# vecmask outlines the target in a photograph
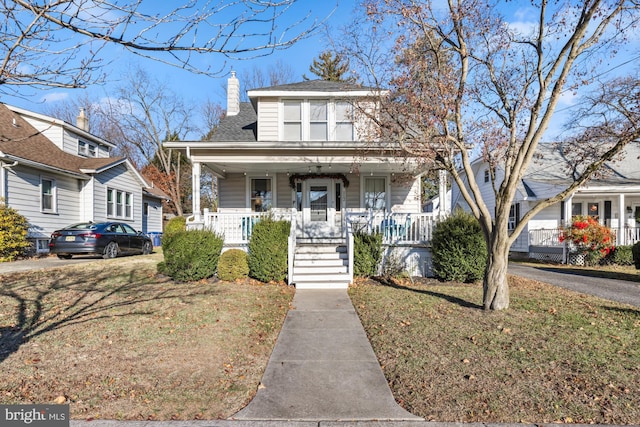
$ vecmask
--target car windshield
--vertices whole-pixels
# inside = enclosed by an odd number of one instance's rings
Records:
[[[76,230],[94,230],[97,228],[97,224],[91,223],[78,223],[80,224],[76,224],[66,227],[67,229]]]

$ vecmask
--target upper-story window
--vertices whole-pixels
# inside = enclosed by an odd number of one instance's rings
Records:
[[[336,140],[341,141],[350,141],[354,140],[354,120],[353,107],[350,103],[343,101],[338,101],[336,104]]]
[[[283,115],[282,130],[282,138],[286,141],[300,141],[304,140],[315,141],[351,141],[355,140],[353,106],[345,101],[333,101],[326,99],[312,99],[308,100],[282,100]]]
[[[298,141],[302,139],[302,101],[284,101],[284,140],[289,141]]]
[[[79,140],[78,143],[78,154],[89,157],[96,157],[97,151],[97,146],[94,144],[89,143],[85,141]]]

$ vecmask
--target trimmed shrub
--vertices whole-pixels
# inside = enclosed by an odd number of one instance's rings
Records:
[[[632,251],[632,245],[627,245],[625,246],[618,246],[613,249],[603,260],[603,264],[609,264],[614,265],[627,266],[634,265],[634,261]]]
[[[290,222],[282,220],[276,221],[271,218],[265,218],[256,223],[253,228],[248,247],[249,247],[248,261],[250,276],[262,282],[281,281],[286,279],[288,267],[288,239],[290,231]]]
[[[219,260],[217,274],[218,278],[225,281],[232,281],[248,277],[249,273],[248,257],[247,253],[239,249],[231,249],[222,253]]]
[[[635,265],[635,268],[640,270],[640,242],[636,242],[632,247],[633,264]]]
[[[488,254],[486,244],[480,224],[472,214],[457,210],[453,215],[438,223],[433,231],[432,246],[433,269],[437,278],[446,281],[474,282],[483,278]]]
[[[31,247],[27,237],[29,225],[27,219],[12,208],[7,206],[0,199],[0,262],[12,261],[21,256],[25,255],[26,251]]]
[[[369,277],[378,275],[378,267],[382,257],[382,233],[376,233],[370,234],[363,232],[356,232],[354,235],[354,275],[361,277]]]
[[[208,278],[215,275],[223,244],[223,237],[207,230],[192,230],[174,233],[163,239],[163,249],[164,261],[158,265],[159,272],[167,275],[177,281],[195,281]]]
[[[170,236],[179,232],[186,231],[186,219],[181,216],[177,216],[170,219],[164,227],[163,236]]]

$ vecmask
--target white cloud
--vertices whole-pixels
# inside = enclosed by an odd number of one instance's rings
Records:
[[[46,94],[46,95],[41,97],[40,101],[43,103],[53,103],[66,100],[69,98],[69,94],[66,92],[51,92]]]

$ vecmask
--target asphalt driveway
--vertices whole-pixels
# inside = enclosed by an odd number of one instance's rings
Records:
[[[59,267],[69,265],[91,262],[100,262],[104,259],[100,256],[78,256],[68,260],[60,259],[55,256],[48,256],[46,257],[34,258],[23,260],[8,262],[0,262],[0,275],[9,273],[30,271],[44,269]]]
[[[551,266],[531,266],[514,263],[510,263],[508,270],[510,274],[550,284],[567,289],[583,293],[618,302],[640,307],[640,283],[620,280],[593,277],[581,274],[577,271],[568,271],[555,268]]]

